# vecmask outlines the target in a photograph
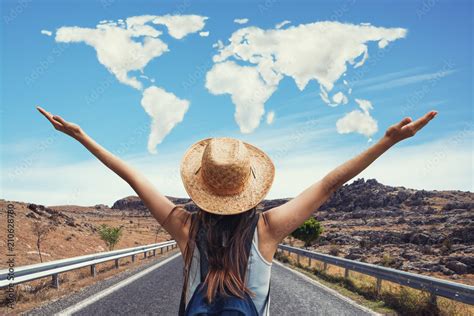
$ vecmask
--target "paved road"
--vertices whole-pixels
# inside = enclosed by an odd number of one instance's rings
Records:
[[[122,281],[100,292],[96,293],[89,298],[68,307],[63,306],[59,314],[88,315],[177,315],[182,283],[181,271],[183,263],[180,255],[176,255],[166,260],[162,260],[159,267],[155,264],[147,268],[151,272],[143,271],[133,277]],[[272,315],[370,315],[371,313],[348,300],[343,298],[308,278],[275,262],[272,267],[271,300],[270,310]]]

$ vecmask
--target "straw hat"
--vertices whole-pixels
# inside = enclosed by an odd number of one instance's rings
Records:
[[[181,164],[181,176],[185,189],[195,204],[205,211],[216,214],[227,215],[242,213],[253,208],[266,196],[273,182],[274,176],[274,166],[270,158],[262,151],[254,146],[234,138],[220,137],[222,138],[208,138],[197,142],[190,147],[184,155]]]

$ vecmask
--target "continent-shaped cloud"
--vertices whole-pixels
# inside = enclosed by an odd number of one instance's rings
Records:
[[[127,18],[125,22],[121,20],[116,21],[102,21],[96,28],[68,27],[62,27],[57,30],[55,41],[60,42],[83,42],[95,48],[99,62],[105,66],[120,82],[137,89],[142,89],[142,83],[135,77],[129,77],[128,72],[138,70],[142,72],[146,65],[153,59],[169,51],[168,46],[159,37],[162,33],[149,24],[160,24],[166,26],[170,35],[179,40],[189,34],[198,32],[204,28],[206,17],[194,15],[163,16],[145,15]]]
[[[347,95],[338,92],[332,99],[327,95],[333,88],[335,84],[347,70],[349,65],[355,68],[362,66],[368,58],[368,42],[375,41],[380,48],[386,47],[389,42],[402,38],[406,35],[406,29],[377,27],[365,24],[356,25],[337,22],[315,22],[281,29],[281,25],[274,29],[265,30],[257,27],[245,27],[234,32],[229,39],[228,46],[218,42],[215,46],[219,51],[213,58],[215,64],[207,75],[206,86],[212,94],[230,94],[236,108],[235,117],[242,133],[252,132],[258,125],[264,113],[264,104],[277,88],[280,81],[286,75],[293,79],[300,90],[304,90],[310,80],[315,80],[320,86],[322,100],[329,105],[335,106],[348,103]],[[231,73],[239,78],[231,82],[229,77]],[[240,66],[238,62],[244,62],[246,66]],[[243,77],[242,72],[246,73],[249,77]]]
[[[276,89],[276,85],[269,85],[260,77],[259,72],[255,67],[241,66],[232,61],[226,61],[215,65],[206,75],[206,87],[215,94],[230,94],[232,101],[236,106],[235,119],[239,125],[242,132],[247,133],[252,132],[259,124],[260,118],[264,113],[264,104]]]
[[[155,86],[151,86],[144,91],[141,103],[147,114],[151,116],[152,120],[150,135],[148,141],[148,149],[150,153],[156,153],[156,146],[160,143],[176,124],[182,121],[189,106],[189,101],[180,99],[172,93],[167,92],[163,89]]]
[[[108,69],[120,82],[143,92],[141,104],[152,120],[150,133],[148,141],[148,149],[150,153],[156,153],[156,147],[166,136],[183,118],[189,107],[190,102],[179,98],[174,94],[156,86],[152,86],[143,90],[143,84],[139,79],[147,79],[154,83],[154,79],[144,75],[144,69],[150,61],[169,51],[168,45],[158,37],[163,33],[152,26],[157,25],[164,25],[170,36],[176,39],[181,39],[190,34],[199,32],[201,36],[207,36],[210,32],[200,32],[204,28],[207,17],[195,15],[167,15],[163,16],[147,15],[130,17],[125,20],[109,21],[101,21],[95,28],[71,27],[62,27],[57,30],[55,40],[59,42],[74,43],[84,42],[96,49],[98,61]],[[132,71],[139,71],[142,73],[138,77],[128,75]]]
[[[362,110],[354,110],[348,113],[342,118],[337,121],[336,124],[337,131],[342,134],[350,133],[355,132],[362,134],[368,137],[374,134],[378,130],[378,126],[376,121],[370,116],[369,111],[373,108],[371,102],[367,100],[359,99],[355,99],[356,102]]]

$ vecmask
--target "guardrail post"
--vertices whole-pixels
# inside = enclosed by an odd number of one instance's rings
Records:
[[[147,252],[146,251],[142,254],[144,254],[144,259],[147,258]]]
[[[349,278],[349,274],[350,270],[346,268],[345,267],[344,278],[347,279]]]
[[[119,267],[119,259],[115,259],[115,268],[118,269]]]
[[[166,249],[167,253],[169,250],[169,246],[167,244]]]
[[[300,256],[301,255],[297,254],[297,263],[299,266],[300,262]]]
[[[132,255],[132,262],[135,262],[135,255]]]
[[[435,293],[430,293],[430,304],[434,306],[438,305],[437,304],[437,297]]]
[[[92,277],[96,277],[96,265],[94,264],[93,263],[90,267],[91,275]]]
[[[163,248],[164,247],[160,248],[160,254],[163,254]]]
[[[156,249],[153,249],[153,256],[156,256]]]
[[[55,274],[53,274],[52,277],[52,287],[56,288],[57,290],[59,287],[59,277],[57,273]]]
[[[377,296],[379,296],[381,292],[382,283],[382,279],[378,278],[377,277],[376,284],[376,292]]]
[[[323,264],[323,270],[326,271],[327,269],[327,264],[325,261]]]
[[[311,262],[312,264],[311,260],[311,259],[312,258],[308,257],[308,262],[310,269],[311,267]]]

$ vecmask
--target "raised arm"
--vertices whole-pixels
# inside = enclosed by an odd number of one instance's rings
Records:
[[[85,147],[104,164],[129,184],[138,195],[150,211],[153,217],[162,225],[165,220],[175,205],[173,202],[159,192],[151,182],[142,174],[100,145],[88,135],[76,124],[66,121],[59,116],[52,114],[40,107],[36,107],[51,123],[55,129],[64,133],[75,139]],[[180,215],[172,218],[168,219],[165,228],[180,245],[186,240],[186,230],[182,227],[185,219]]]
[[[438,113],[435,111],[430,111],[418,120],[412,122],[411,117],[406,117],[399,122],[389,127],[382,138],[376,143],[355,157],[347,161],[330,172],[323,178],[306,189],[296,197],[284,204],[267,211],[265,215],[268,225],[269,237],[274,244],[277,244],[307,220],[333,193],[346,182],[356,176],[366,168],[374,161],[397,142],[415,135],[417,131],[426,125]]]

